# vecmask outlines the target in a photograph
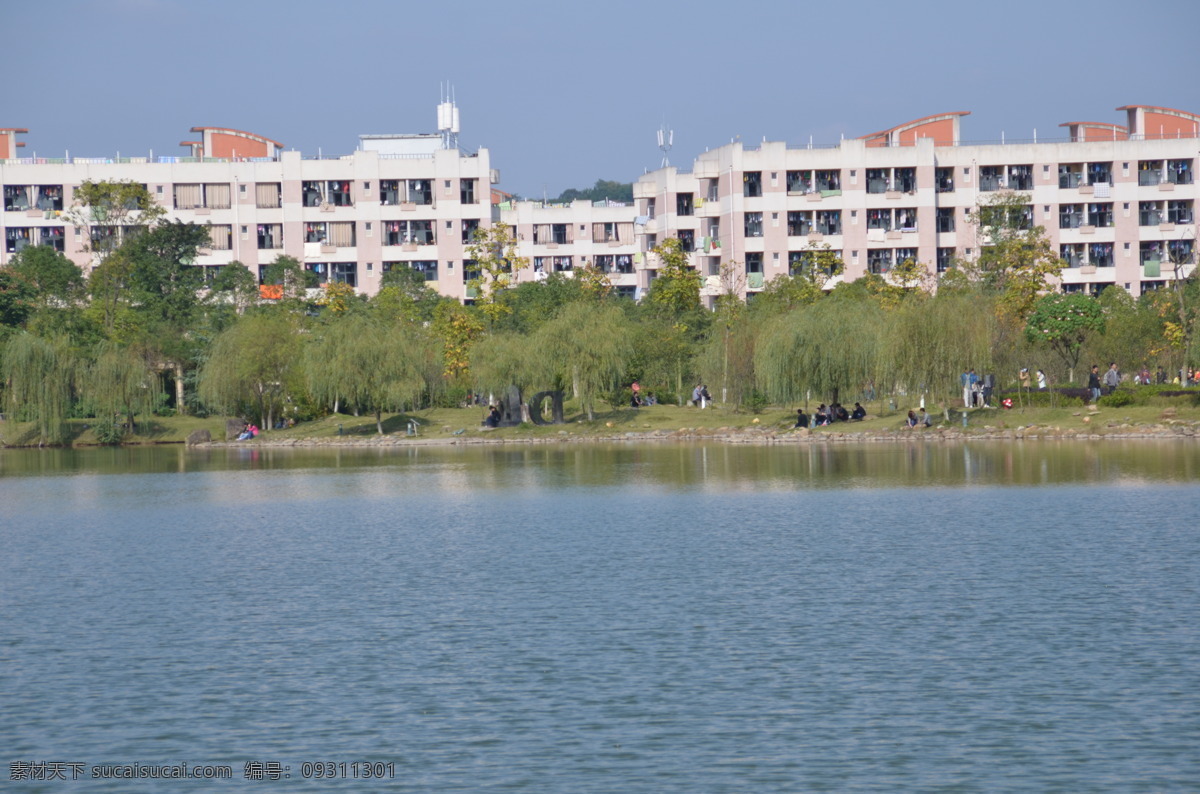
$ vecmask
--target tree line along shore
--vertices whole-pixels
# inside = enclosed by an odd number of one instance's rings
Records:
[[[1058,293],[1053,286],[1065,263],[1051,251],[1041,228],[1024,226],[1012,196],[997,195],[976,215],[988,242],[977,257],[936,275],[912,261],[846,284],[835,252],[817,249],[789,274],[772,280],[748,302],[739,299],[745,274],[737,261],[722,264],[720,293],[711,295],[677,239],[656,247],[657,274],[641,302],[616,296],[603,273],[591,267],[517,284],[511,274],[530,265],[515,254],[511,231],[501,223],[479,232],[471,245],[473,303],[466,305],[439,295],[417,271],[398,267],[385,274],[381,292],[367,299],[343,283],[316,284],[301,262],[282,255],[258,276],[237,262],[218,270],[190,265],[209,237],[204,226],[163,220],[143,187],[129,183],[88,183],[76,222],[119,229],[115,234],[90,235],[94,267],[86,274],[59,251],[42,246],[23,249],[0,274],[0,385],[5,445],[112,444],[177,439],[178,428],[207,426],[216,440],[224,438],[223,416],[257,423],[266,438],[322,437],[338,425],[381,436],[409,432],[408,418],[416,418],[417,433],[479,434],[480,397],[558,391],[567,398],[566,426],[503,428],[502,435],[602,435],[628,425],[626,432],[680,432],[679,428],[742,427],[747,432],[786,431],[797,407],[862,401],[871,416],[864,423],[839,423],[824,432],[890,433],[908,410],[924,404],[943,433],[960,429],[964,410],[960,377],[967,368],[993,377],[992,407],[966,410],[968,430],[989,426],[1001,432],[1030,425],[1078,430],[1089,422],[1177,428],[1196,419],[1199,390],[1190,384],[1200,283],[1181,266],[1164,288],[1134,299],[1115,286],[1097,296]],[[1087,370],[1114,362],[1126,376],[1090,410]],[[716,409],[683,408],[699,383],[708,386]],[[1132,373],[1161,371],[1166,382],[1133,385]],[[659,405],[632,408],[632,383]],[[1045,372],[1046,388],[1028,383],[1021,370]]]

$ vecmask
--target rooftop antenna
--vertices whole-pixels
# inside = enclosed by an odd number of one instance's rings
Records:
[[[437,114],[438,130],[442,139],[441,144],[443,149],[457,149],[460,129],[459,111],[456,105],[454,87],[448,82],[440,83],[441,101],[437,108]]]
[[[663,158],[660,167],[669,167],[669,161],[668,154],[673,145],[673,130],[668,128],[664,118],[664,122],[657,134],[658,147],[663,153]]]

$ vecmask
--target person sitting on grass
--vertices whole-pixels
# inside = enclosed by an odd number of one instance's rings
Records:
[[[809,426],[809,419],[808,415],[804,411],[802,407],[797,410],[797,419],[794,428],[803,428],[807,429]]]
[[[919,421],[916,414],[913,410],[909,410],[907,416],[906,423],[906,427],[911,429],[917,427]]]
[[[856,402],[855,407],[851,415],[851,419],[854,421],[861,421],[866,417],[866,412],[860,403]]]

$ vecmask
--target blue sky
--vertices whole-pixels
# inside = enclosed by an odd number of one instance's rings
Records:
[[[453,83],[462,118],[462,147],[489,147],[504,188],[532,198],[590,185],[599,178],[629,181],[661,162],[654,135],[665,119],[675,133],[672,163],[685,167],[696,154],[732,139],[832,143],[935,113],[965,109],[964,140],[1060,136],[1062,121],[1125,121],[1116,106],[1147,103],[1200,112],[1200,4],[1197,0],[941,2],[764,0],[665,2],[653,0],[458,2],[257,0],[58,0],[52,3],[0,0],[6,73],[0,127],[28,127],[26,153],[47,155],[178,154],[192,126],[227,126],[256,132],[308,153],[349,153],[362,133],[434,131],[440,83]]]

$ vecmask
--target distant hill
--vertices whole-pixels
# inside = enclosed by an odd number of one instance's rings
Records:
[[[592,188],[583,190],[569,189],[564,191],[555,199],[553,203],[568,203],[575,200],[601,201],[608,200],[629,203],[633,202],[632,183],[623,183],[598,179]]]

